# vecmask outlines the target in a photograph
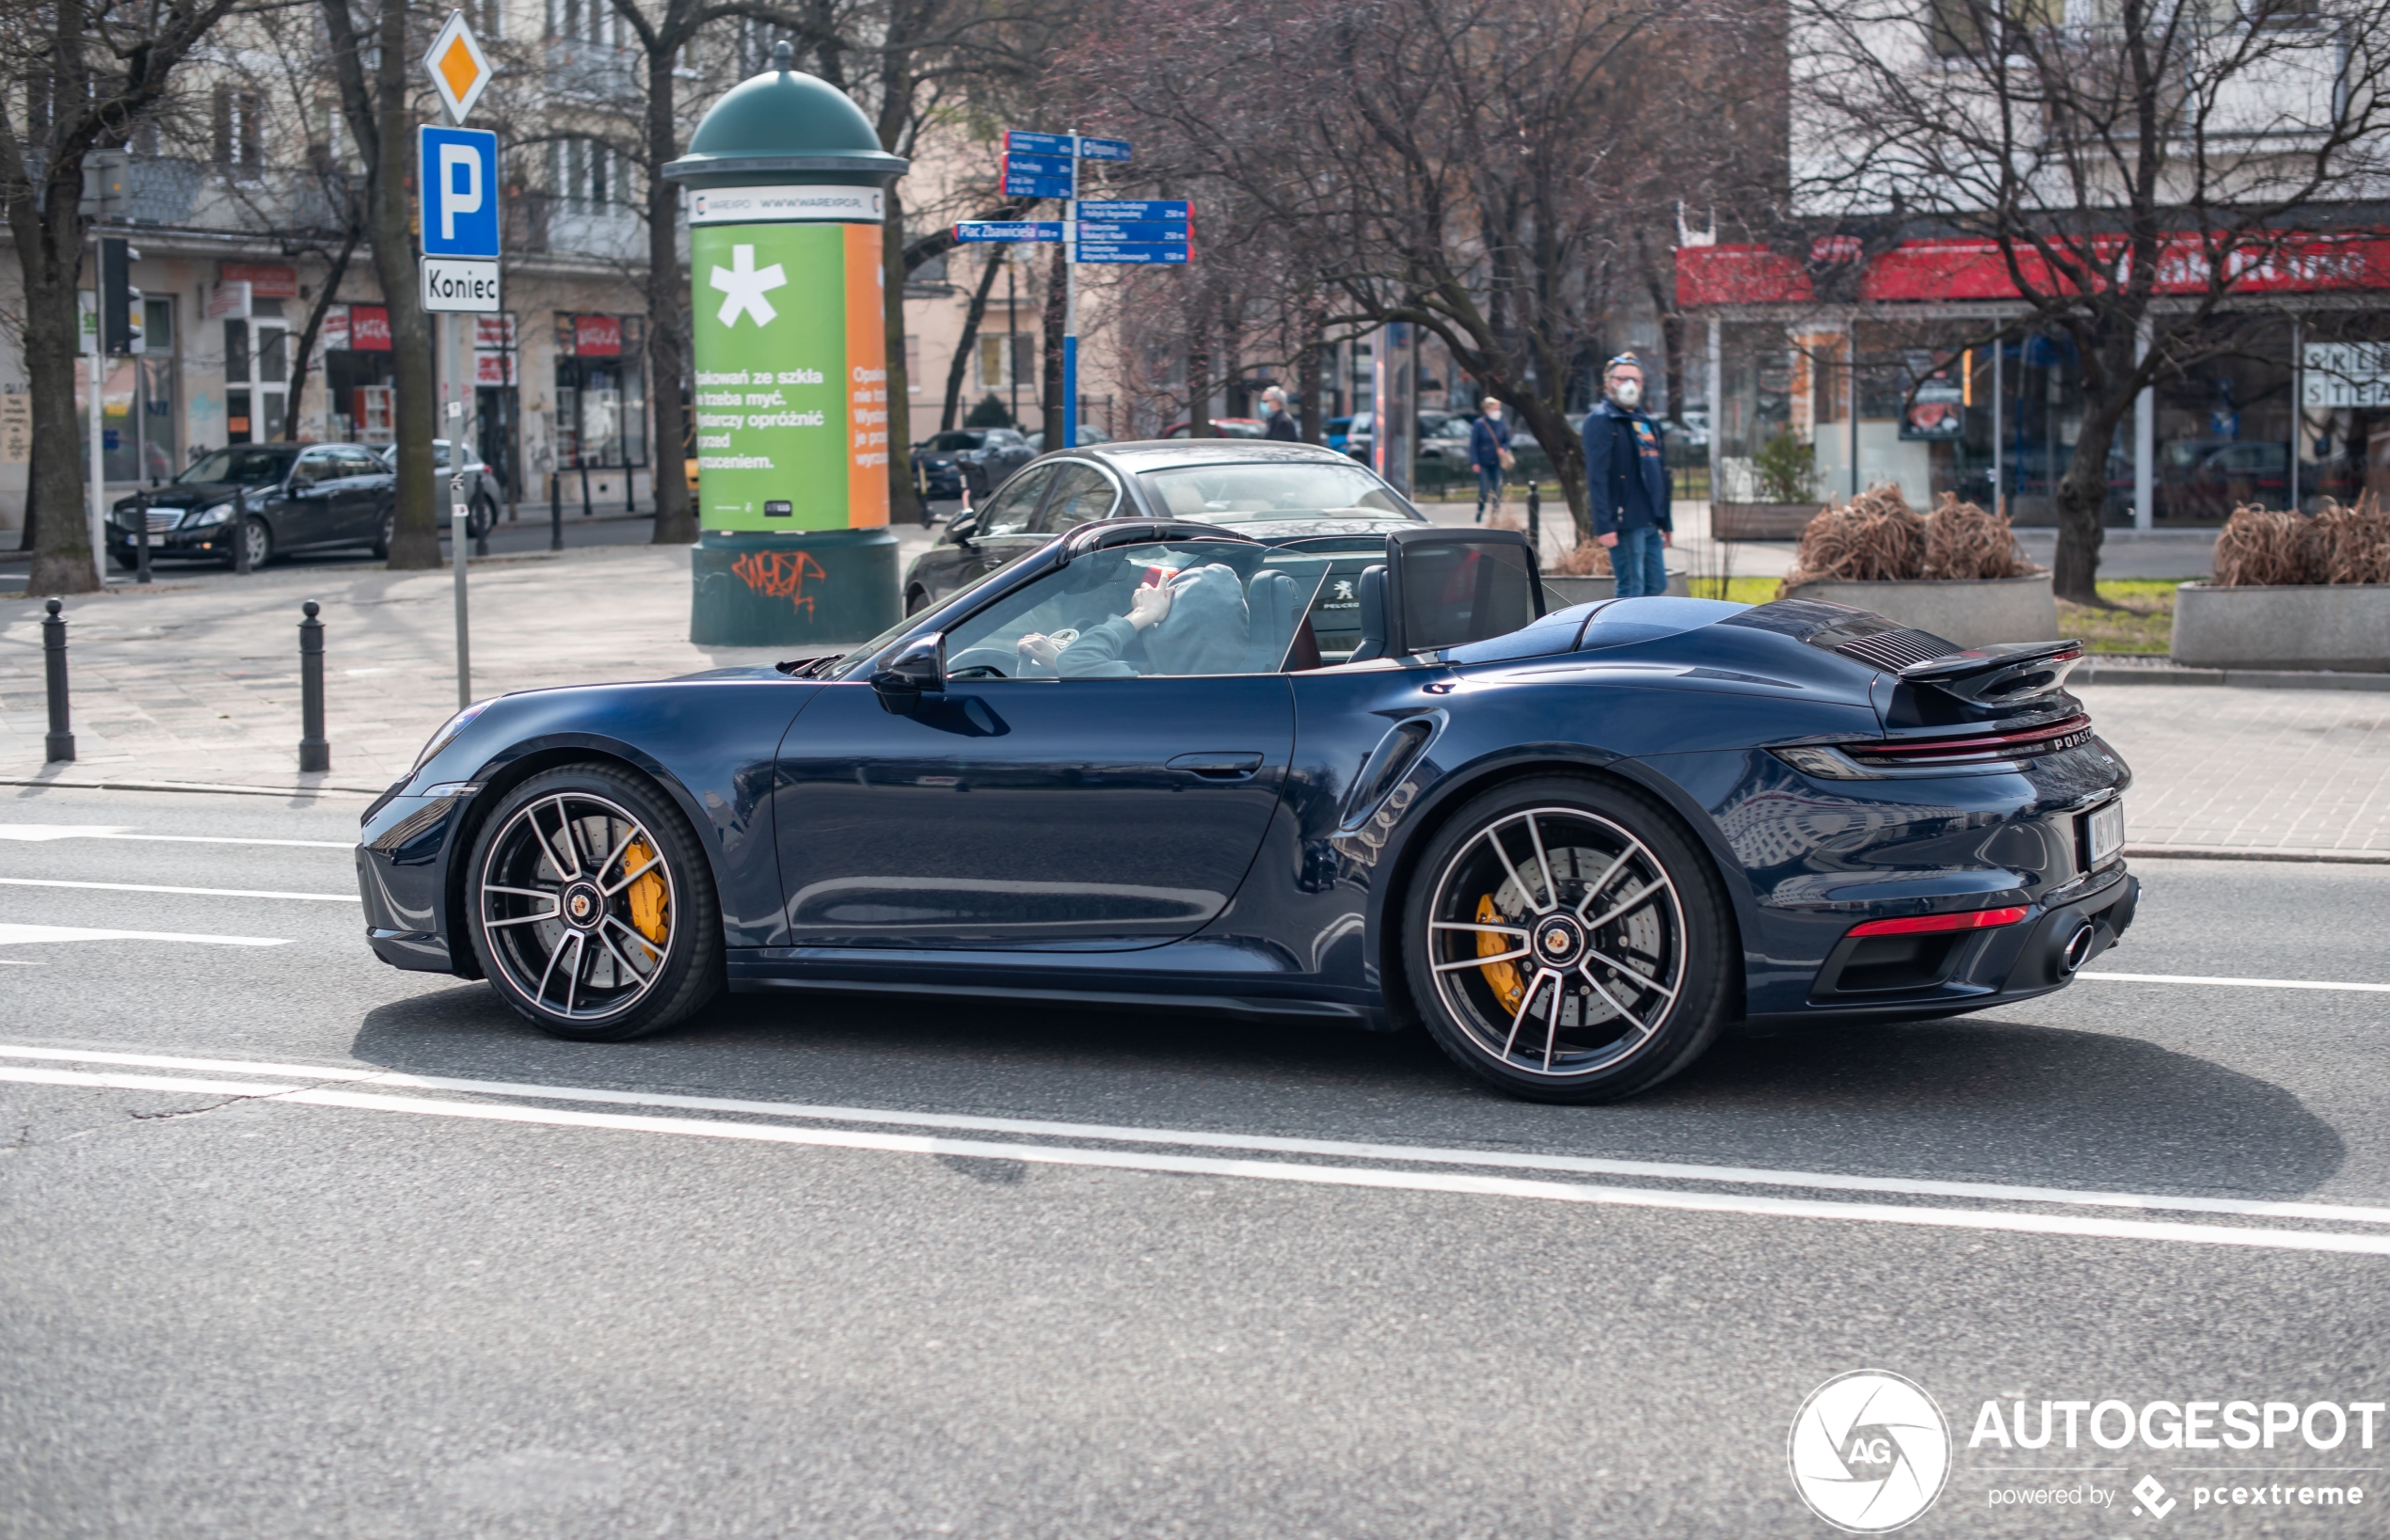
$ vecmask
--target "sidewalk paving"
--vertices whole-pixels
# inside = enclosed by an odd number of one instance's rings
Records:
[[[73,714],[80,758],[71,766],[41,763],[45,716],[39,599],[0,599],[0,781],[204,785],[373,793],[398,778],[455,704],[451,574],[354,567],[181,578],[69,600]],[[2136,848],[2390,859],[2390,700],[2378,693],[2134,684],[2087,686],[2080,691],[2102,733],[2134,766],[2127,836]],[[492,560],[470,570],[475,696],[552,685],[657,677],[789,657],[795,648],[701,648],[689,643],[689,548],[629,546]],[[299,729],[297,621],[306,598],[324,605],[330,773],[302,777],[295,770]],[[899,530],[904,560],[928,541],[926,531]]]

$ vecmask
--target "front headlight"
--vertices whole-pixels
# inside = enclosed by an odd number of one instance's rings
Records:
[[[456,712],[433,734],[410,769],[410,776],[419,770],[451,742],[498,697],[492,697],[470,705]]]
[[[182,527],[186,528],[199,528],[221,525],[231,518],[232,511],[231,503],[224,503],[210,507],[189,517]]]

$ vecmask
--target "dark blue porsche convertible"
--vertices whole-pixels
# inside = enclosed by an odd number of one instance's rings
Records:
[[[1534,551],[1517,533],[1414,524],[1263,542],[1225,523],[1117,516],[1077,525],[847,655],[667,680],[521,692],[462,711],[366,815],[358,861],[371,945],[393,965],[485,978],[526,1019],[567,1039],[622,1040],[682,1022],[725,989],[1076,1001],[1328,1018],[1378,1029],[1421,1023],[1460,1065],[1511,1094],[1589,1103],[1646,1089],[1688,1064],[1724,1031],[1965,1013],[2056,991],[2128,927],[2139,892],[2121,857],[2127,769],[2063,686],[2081,651],[2072,643],[1968,649],[1861,611],[1815,603],[1637,598],[1548,611]]]

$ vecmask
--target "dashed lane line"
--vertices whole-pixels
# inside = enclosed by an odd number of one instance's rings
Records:
[[[260,1103],[329,1107],[476,1121],[1203,1176],[1302,1184],[1541,1200],[1715,1215],[1888,1224],[1940,1229],[2390,1257],[2390,1235],[2215,1225],[1630,1188],[1458,1173],[1169,1154],[626,1114],[611,1114],[306,1087],[260,1090],[251,1083],[0,1067],[0,1080],[135,1089],[166,1089],[257,1098]]]
[[[0,923],[0,945],[103,941],[145,941],[215,945],[263,947],[290,945],[290,939],[204,933],[162,932],[109,928],[65,927],[30,924]]]
[[[323,841],[279,838],[158,834],[141,833],[130,826],[93,826],[53,824],[0,823],[0,840],[44,843],[71,839],[100,839],[128,841],[283,847],[353,850],[355,842]]]
[[[269,890],[242,890],[187,886],[23,878],[0,878],[0,885],[12,886],[149,893],[152,894],[328,902],[361,903],[360,894],[328,894]]]
[[[180,1070],[518,1098],[851,1123],[1335,1158],[1579,1174],[2000,1202],[2209,1214],[2253,1218],[2390,1226],[2390,1207],[2136,1193],[1648,1161],[1514,1151],[1494,1151],[895,1110],[407,1074],[353,1066],[332,1067],[0,1044],[0,1058]]]

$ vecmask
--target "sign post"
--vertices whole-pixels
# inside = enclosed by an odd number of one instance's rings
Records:
[[[778,645],[851,643],[876,635],[900,618],[896,538],[888,529],[890,462],[883,250],[885,184],[909,163],[882,150],[868,119],[842,91],[790,66],[791,49],[776,44],[773,69],[729,90],[703,118],[685,155],[661,170],[687,189],[693,288],[693,397],[701,538],[693,555],[691,641],[701,645]]]
[[[1107,264],[1185,263],[1192,257],[1190,205],[1185,201],[1082,201],[1079,168],[1088,160],[1124,163],[1132,159],[1133,146],[1127,141],[1071,135],[1045,135],[1008,129],[1004,141],[1001,185],[1005,196],[1064,199],[1063,221],[965,221],[953,227],[959,242],[1062,242],[1065,246],[1065,283],[1061,368],[1062,419],[1058,448],[1076,448],[1078,433],[1076,268],[1082,262]]]
[[[498,312],[501,306],[499,168],[496,134],[461,127],[492,73],[462,10],[452,11],[422,61],[447,119],[447,126],[418,128],[418,183],[422,191],[420,267],[424,309],[436,319],[435,373],[446,374],[451,473],[449,485],[454,578],[457,692],[459,707],[471,704],[468,575],[470,508],[463,486],[471,370],[457,355],[462,328],[443,315]]]

